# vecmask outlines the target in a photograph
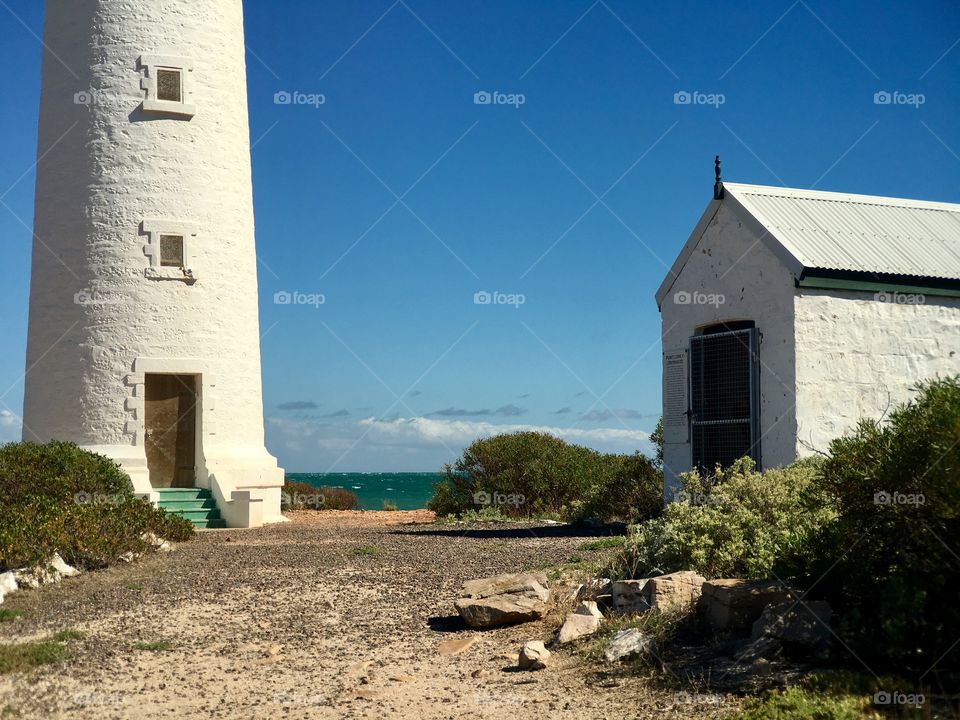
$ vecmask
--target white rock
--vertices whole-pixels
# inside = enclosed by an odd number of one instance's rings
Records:
[[[531,641],[524,644],[519,653],[518,660],[518,667],[522,670],[540,670],[545,668],[551,654],[542,641]]]
[[[12,594],[19,588],[13,571],[9,571],[0,574],[0,603],[2,603],[4,596]]]
[[[169,541],[163,540],[160,544],[155,547],[158,552],[172,552],[174,548],[172,544]]]
[[[649,578],[614,581],[611,585],[612,604],[617,611],[625,613],[644,612],[650,609],[650,600],[647,587]]]
[[[14,576],[19,587],[39,588],[41,585],[58,583],[61,579],[60,573],[52,567],[48,568],[37,567],[35,568],[24,568],[14,571]]]
[[[575,611],[575,614],[592,616],[603,619],[603,615],[598,606],[597,601],[585,600],[579,603]]]
[[[605,651],[605,656],[608,662],[613,662],[638,655],[651,653],[655,651],[655,644],[652,638],[645,635],[638,629],[630,628],[619,632],[613,637]]]
[[[62,577],[73,577],[80,574],[82,572],[66,563],[60,555],[55,552],[49,562],[49,566],[58,572]]]
[[[585,614],[570,613],[567,617],[558,634],[558,644],[566,644],[594,634],[599,629],[601,621],[601,616]]]

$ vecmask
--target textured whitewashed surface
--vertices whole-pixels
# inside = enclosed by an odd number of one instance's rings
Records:
[[[872,293],[802,289],[798,291],[795,304],[797,348],[796,373],[797,380],[798,454],[810,454],[812,450],[827,451],[830,440],[852,429],[861,417],[879,419],[895,405],[915,396],[911,389],[919,380],[960,373],[960,299],[925,296],[923,304],[906,302],[878,302]]]
[[[144,455],[135,431],[143,423],[128,377],[137,358],[199,358],[205,366],[202,427],[204,455],[246,468],[237,484],[277,484],[275,461],[264,450],[253,218],[241,2],[237,0],[47,0],[40,125],[24,422],[26,439],[66,438],[132,457]],[[145,114],[139,107],[144,95],[136,60],[145,53],[191,57],[195,69],[190,78],[197,115],[187,119]],[[139,222],[152,217],[193,223],[199,231],[190,248],[191,265],[201,279],[196,283],[145,279],[147,237],[139,233]],[[92,90],[90,104],[75,104],[74,95]],[[84,305],[74,301],[81,291],[92,299]]]
[[[795,448],[794,379],[793,278],[769,249],[752,234],[729,208],[722,204],[664,301],[661,309],[664,351],[688,347],[690,338],[698,328],[718,322],[752,319],[763,335],[760,350],[761,434],[761,456],[764,466],[773,466],[793,461]],[[664,461],[668,483],[679,473],[690,469],[692,464],[690,443],[665,444]],[[678,304],[675,299],[678,292],[724,295],[722,304]]]

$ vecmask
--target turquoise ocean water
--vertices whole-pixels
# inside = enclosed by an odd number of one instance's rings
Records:
[[[423,508],[432,495],[432,485],[441,478],[437,472],[410,472],[406,473],[286,473],[286,479],[293,481],[304,482],[316,487],[325,486],[340,487],[354,492],[358,497],[362,508],[368,510],[381,510],[385,500],[394,503],[399,510],[409,510]]]

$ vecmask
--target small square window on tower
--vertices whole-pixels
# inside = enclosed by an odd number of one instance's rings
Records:
[[[161,101],[180,103],[182,102],[182,84],[181,80],[182,72],[178,69],[157,68],[157,99]]]
[[[197,231],[192,224],[175,220],[149,219],[141,222],[140,233],[148,238],[143,251],[148,260],[148,265],[145,269],[145,277],[155,280],[179,280],[191,284],[199,279],[194,265],[197,251],[195,247]]]
[[[141,89],[146,93],[141,107],[145,112],[192,117],[196,111],[196,107],[190,101],[192,97],[190,78],[193,71],[193,62],[187,58],[170,56],[144,55],[139,58],[139,66],[142,73]]]
[[[184,238],[180,235],[160,234],[160,267],[173,267],[184,268]]]

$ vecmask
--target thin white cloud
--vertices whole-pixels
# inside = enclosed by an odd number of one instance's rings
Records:
[[[459,452],[478,438],[519,431],[545,432],[573,443],[586,446],[602,452],[631,453],[639,450],[648,454],[653,450],[647,432],[621,428],[585,428],[516,423],[502,424],[483,420],[425,416],[405,417],[395,415],[390,417],[373,417],[347,422],[325,422],[318,419],[271,416],[266,419],[267,447],[276,454],[282,466],[291,471],[311,472],[432,470],[453,461]]]
[[[467,444],[478,438],[497,434],[524,431],[544,432],[575,443],[590,445],[594,443],[620,443],[647,444],[650,435],[643,431],[618,428],[587,429],[525,424],[498,424],[480,421],[450,420],[424,417],[400,418],[385,420],[371,417],[359,421],[359,425],[385,439],[455,444]]]

